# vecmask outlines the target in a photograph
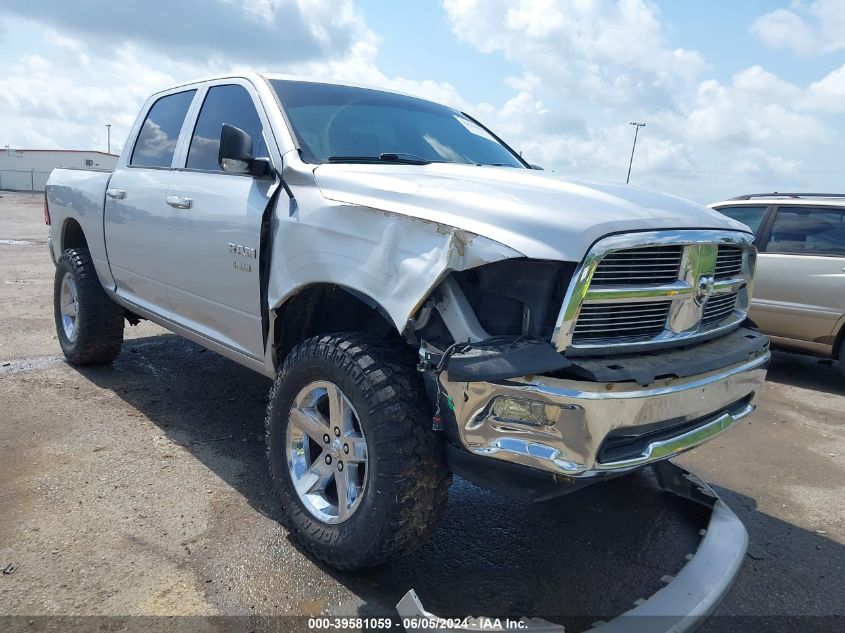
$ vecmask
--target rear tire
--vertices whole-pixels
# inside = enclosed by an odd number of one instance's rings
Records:
[[[101,285],[88,249],[66,249],[57,263],[54,287],[54,312],[58,339],[63,352],[69,362],[76,365],[92,365],[109,363],[117,356],[122,346],[124,326],[124,310],[107,296]]]
[[[358,334],[336,334],[310,338],[292,350],[279,371],[270,394],[266,420],[267,453],[272,481],[282,499],[291,532],[314,556],[339,569],[354,569],[377,565],[404,555],[427,541],[446,504],[451,477],[446,467],[442,437],[433,431],[422,384],[409,355],[387,346],[382,340]]]

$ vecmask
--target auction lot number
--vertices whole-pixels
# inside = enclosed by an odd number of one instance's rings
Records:
[[[523,621],[503,620],[496,618],[489,618],[471,619],[431,618],[404,618],[400,620],[391,618],[366,618],[362,617],[336,618],[326,618],[314,617],[308,619],[308,628],[314,630],[344,629],[361,630],[388,630],[394,627],[401,627],[408,631],[456,629],[465,629],[471,624],[477,629],[504,630],[502,629],[519,630],[527,627],[527,623]]]

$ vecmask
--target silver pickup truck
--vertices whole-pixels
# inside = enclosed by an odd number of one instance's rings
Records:
[[[339,568],[352,569],[391,560],[425,541],[443,510],[452,472],[503,493],[539,501],[679,454],[712,438],[752,412],[769,360],[768,342],[746,318],[755,264],[753,237],[746,226],[695,203],[622,185],[565,179],[532,166],[478,121],[457,110],[404,94],[272,75],[238,75],[192,82],[155,94],[143,106],[114,172],[55,169],[47,183],[45,207],[55,268],[55,317],[61,349],[72,364],[110,363],[120,352],[125,324],[149,320],[274,379],[266,415],[267,454],[272,479],[284,504],[291,529],[316,556]]]

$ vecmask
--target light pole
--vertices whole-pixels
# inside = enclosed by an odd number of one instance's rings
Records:
[[[646,124],[641,122],[635,122],[633,121],[628,124],[635,127],[635,134],[629,165],[628,171],[626,179],[626,184],[628,184],[630,179],[631,170],[634,156],[638,134],[639,129],[646,126]]]
[[[107,129],[107,153],[110,154],[110,130],[111,124],[104,124]]]

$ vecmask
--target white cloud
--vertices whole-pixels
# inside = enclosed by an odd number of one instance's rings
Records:
[[[240,70],[272,70],[326,79],[341,79],[398,90],[458,107],[477,117],[532,162],[570,175],[619,181],[625,178],[634,134],[627,121],[635,117],[649,124],[640,134],[631,182],[707,201],[757,188],[784,189],[783,181],[798,187],[817,166],[838,159],[841,125],[833,115],[845,112],[845,65],[806,85],[790,82],[755,64],[727,79],[713,79],[702,54],[669,44],[669,33],[658,8],[646,0],[443,0],[447,17],[456,35],[480,50],[506,57],[514,70],[501,80],[510,93],[498,102],[472,103],[457,86],[430,76],[388,76],[377,65],[381,36],[370,29],[350,1],[310,0],[216,0],[207,4],[208,20],[233,22],[228,35],[191,34],[187,43],[171,45],[167,36],[152,32],[138,15],[138,29],[124,18],[116,27],[112,17],[96,16],[89,24],[67,15],[69,5],[48,2],[61,16],[50,15],[40,4],[11,0],[12,11],[3,15],[8,23],[40,24],[42,38],[13,62],[0,62],[0,127],[5,133],[3,144],[39,147],[104,148],[106,123],[112,123],[113,148],[119,148],[145,98],[152,92],[197,76]],[[792,3],[791,10],[825,47],[836,46],[836,35],[819,16],[835,22],[837,3]],[[277,36],[283,27],[304,44],[291,54],[289,42]],[[258,26],[256,41],[245,42],[243,33]],[[92,16],[97,12],[76,8],[81,14]]]
[[[84,52],[80,43],[67,38],[49,58],[38,55],[24,55],[18,62],[6,66],[0,76],[0,119],[7,138],[2,142],[21,147],[105,148],[105,123],[112,123],[113,149],[120,146],[132,123],[142,102],[153,92],[175,82],[173,75],[155,70],[146,63],[162,60],[147,51],[142,53],[132,46],[123,46],[108,57],[100,59],[95,63],[79,65],[79,56],[66,54],[67,48]],[[180,69],[176,63],[161,63],[158,67],[168,67],[173,71]]]
[[[748,174],[760,174],[783,173],[788,174],[796,172],[802,168],[803,164],[802,160],[792,159],[788,159],[781,156],[772,155],[759,148],[750,148],[739,153],[735,161],[732,166],[736,172]]]
[[[817,34],[813,28],[802,18],[791,11],[783,9],[779,9],[758,18],[750,28],[750,32],[755,35],[764,43],[773,48],[789,48],[802,55],[809,55],[818,53],[820,49]]]
[[[793,2],[793,10],[777,9],[758,18],[750,27],[750,32],[758,37],[766,45],[776,49],[789,49],[803,56],[819,55],[836,51],[845,48],[845,4],[840,0],[817,0],[806,6],[801,2]]]
[[[13,16],[33,20],[78,38],[83,37],[102,49],[113,48],[113,42],[131,43],[155,50],[172,52],[180,58],[203,63],[228,64],[261,60],[273,62],[303,61],[340,55],[351,47],[363,25],[349,0],[201,0],[146,0],[142,2],[102,2],[98,0],[38,0],[4,0],[4,17]]]
[[[705,201],[764,185],[778,189],[782,180],[797,186],[807,179],[801,172],[814,166],[799,157],[810,156],[817,162],[835,153],[839,127],[824,118],[824,111],[844,111],[845,66],[810,86],[794,84],[755,64],[735,74],[728,83],[704,77],[711,69],[699,52],[670,46],[658,7],[644,0],[577,0],[569,3],[555,0],[442,0],[454,33],[483,51],[501,53],[521,66],[522,72],[504,81],[518,93],[500,107],[484,105],[478,109],[481,118],[532,161],[571,175],[617,180],[625,177],[634,132],[626,123],[631,117],[645,120],[649,125],[640,133],[632,182],[675,192]],[[837,31],[826,26],[845,6],[842,0],[795,7],[817,23],[790,27],[792,36],[812,43],[823,37],[827,49],[835,46]]]
[[[819,110],[837,113],[841,113],[845,112],[845,64],[834,70],[820,80],[810,84],[807,102],[808,107],[814,108]]]
[[[530,72],[524,72],[522,75],[506,77],[504,81],[507,85],[516,90],[532,92],[538,90],[542,84],[542,80],[536,75]]]
[[[625,124],[588,130],[583,134],[559,134],[542,139],[538,137],[525,145],[529,156],[539,155],[538,162],[548,167],[554,167],[566,173],[600,179],[620,181],[625,179],[632,146],[633,129]],[[694,170],[696,165],[689,147],[675,141],[644,133],[639,136],[636,151],[636,182],[644,182],[642,173],[650,174],[648,179],[652,180],[655,174],[666,172]]]
[[[225,0],[206,1],[190,20],[192,28],[173,33],[157,30],[161,20],[149,21],[159,0],[140,4],[110,3],[86,10],[87,0],[78,3],[50,2],[31,3],[6,0],[3,19],[41,31],[41,40],[32,44],[40,54],[23,54],[16,62],[0,62],[0,127],[4,132],[3,143],[24,147],[105,148],[105,123],[112,124],[112,150],[120,148],[144,100],[154,92],[184,80],[240,68],[278,70],[296,73],[303,68],[320,66],[328,74],[373,76],[376,36],[369,31],[348,0],[339,3],[328,0],[250,0],[236,3]],[[168,25],[186,24],[178,13],[191,10],[193,0],[175,4],[168,11]],[[212,30],[200,34],[206,22]]]
[[[183,81],[222,72],[266,70],[325,79],[344,80],[388,88],[445,103],[467,111],[473,108],[450,83],[386,76],[376,65],[379,37],[368,29],[349,1],[336,3],[331,0],[253,0],[238,4],[241,22],[287,21],[293,6],[303,14],[298,21],[308,24],[310,37],[321,43],[310,59],[301,59],[301,51],[287,58],[283,52],[294,47],[295,42],[278,40],[266,55],[247,61],[221,59],[218,42],[196,40],[194,44],[207,53],[184,56],[184,49],[136,35],[126,42],[115,35],[128,26],[126,18],[107,33],[110,22],[101,16],[83,33],[70,22],[67,31],[51,26],[41,27],[45,55],[24,54],[16,63],[0,64],[0,128],[6,133],[3,142],[19,147],[105,148],[105,123],[112,123],[112,150],[119,150],[144,100],[154,92]],[[225,51],[235,50],[243,41],[235,30]],[[219,0],[215,3],[234,4],[231,0]],[[52,25],[54,15],[42,21]],[[42,7],[34,7],[31,12],[38,14]]]
[[[667,114],[667,129],[680,137],[697,142],[730,144],[748,146],[766,145],[779,147],[807,143],[827,145],[831,143],[833,134],[817,116],[797,111],[802,105],[805,93],[801,88],[780,79],[756,65],[735,75],[730,85],[723,85],[714,79],[701,82],[692,107]]]
[[[567,3],[554,0],[442,0],[454,33],[486,52],[499,51],[523,65],[531,76],[588,100],[616,104],[651,98],[665,99],[667,91],[673,84],[692,81],[707,67],[699,53],[682,49],[673,49],[666,45],[658,9],[642,0],[583,0]]]
[[[65,60],[74,66],[85,67],[90,64],[90,59],[88,47],[81,41],[68,36],[57,30],[47,27],[44,31],[44,39],[57,49],[62,52]]]

